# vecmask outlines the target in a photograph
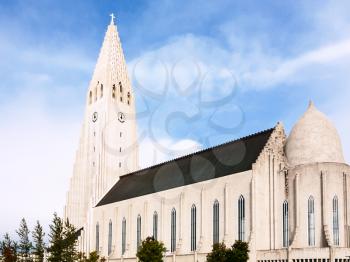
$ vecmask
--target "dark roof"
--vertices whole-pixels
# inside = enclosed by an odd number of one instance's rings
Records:
[[[253,165],[256,161],[267,142],[274,129],[270,129],[265,131],[201,151],[138,171],[120,177],[120,179],[102,199],[96,206],[100,206],[129,199],[178,187],[192,184],[245,171],[251,170]]]

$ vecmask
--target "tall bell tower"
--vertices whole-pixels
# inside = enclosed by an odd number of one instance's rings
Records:
[[[88,223],[89,211],[118,180],[121,175],[134,171],[138,168],[138,155],[137,128],[134,96],[120,40],[114,20],[114,16],[112,13],[111,18],[92,78],[90,82],[86,98],[86,107],[79,145],[76,156],[73,175],[71,179],[65,209],[65,216],[78,228],[83,227]]]

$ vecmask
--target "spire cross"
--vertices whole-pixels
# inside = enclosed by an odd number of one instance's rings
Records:
[[[114,13],[110,14],[111,18],[111,23],[109,24],[114,24],[114,19],[116,18],[114,14],[112,14]]]

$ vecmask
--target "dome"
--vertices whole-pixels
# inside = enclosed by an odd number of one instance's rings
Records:
[[[286,155],[290,165],[295,166],[305,164],[321,162],[330,162],[343,163],[345,162],[343,154],[342,147],[339,135],[336,129],[327,117],[316,108],[312,102],[310,102],[309,108],[293,128],[287,140],[286,147]]]

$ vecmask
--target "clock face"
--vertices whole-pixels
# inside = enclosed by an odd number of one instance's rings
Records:
[[[126,118],[125,117],[124,113],[120,112],[118,114],[118,120],[122,123],[124,123]]]
[[[97,121],[98,117],[98,113],[96,112],[94,112],[92,116],[92,121],[95,122]]]

